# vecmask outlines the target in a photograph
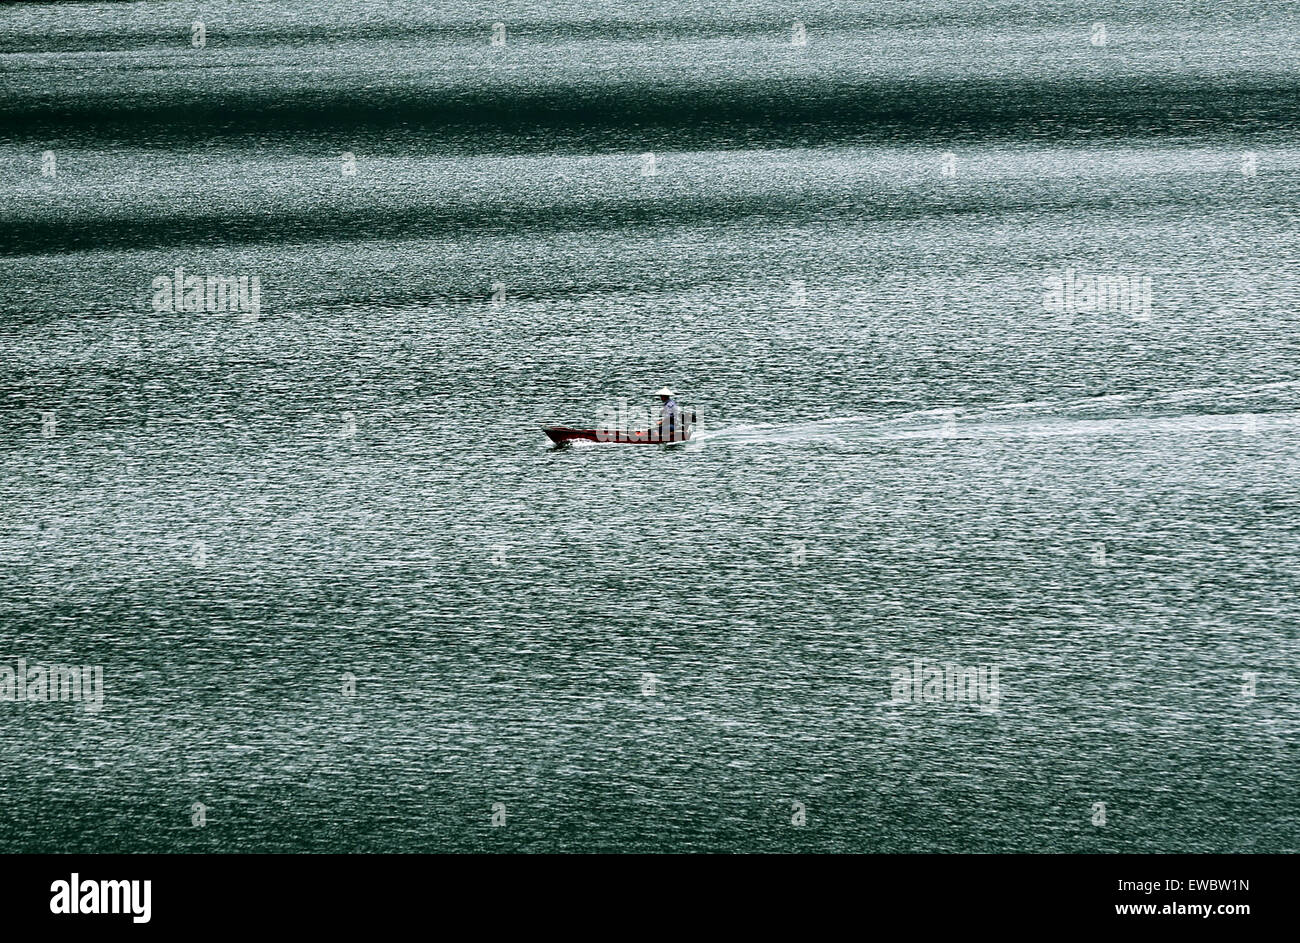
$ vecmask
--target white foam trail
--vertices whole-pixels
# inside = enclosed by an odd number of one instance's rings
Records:
[[[863,440],[952,439],[991,439],[1165,435],[1228,432],[1260,432],[1293,428],[1300,423],[1300,412],[1265,409],[1257,413],[1242,409],[1244,398],[1274,396],[1280,391],[1300,389],[1300,379],[1253,385],[1197,388],[1154,392],[1129,392],[1057,400],[1045,399],[1016,403],[982,405],[970,409],[945,404],[888,416],[856,415],[786,423],[730,423],[715,418],[709,429],[697,429],[691,440],[698,444],[792,444],[819,442],[842,446]],[[1188,406],[1201,398],[1209,408],[1231,398],[1235,411],[1220,413],[1188,413]],[[1163,408],[1183,411],[1173,416],[1096,415],[1097,411],[1110,412]]]
[[[864,440],[950,439],[954,440],[1077,437],[1181,435],[1228,432],[1260,433],[1300,427],[1300,412],[1200,414],[1103,418],[1075,418],[1059,416],[993,421],[977,418],[962,418],[958,412],[953,422],[935,421],[940,415],[946,420],[948,411],[939,411],[928,421],[917,421],[915,412],[908,427],[900,428],[900,419],[854,417],[832,418],[803,423],[735,425],[697,433],[692,440],[717,444],[792,444],[822,442],[841,446]],[[858,429],[847,429],[846,425],[858,425]]]
[[[1076,437],[1179,435],[1218,432],[1246,432],[1252,421],[1255,433],[1300,426],[1300,413],[1265,414],[1231,413],[1227,414],[1202,414],[1162,417],[1139,417],[1096,419],[1059,418],[1013,422],[958,422],[950,429],[924,429],[901,431],[883,437],[888,438],[938,438],[945,437],[958,439]]]

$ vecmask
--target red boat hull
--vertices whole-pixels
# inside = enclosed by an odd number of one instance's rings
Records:
[[[690,438],[690,428],[684,428],[669,436],[661,434],[658,430],[621,431],[617,430],[582,430],[565,427],[542,427],[542,431],[555,443],[563,443],[578,440],[623,444],[667,444],[686,441]]]

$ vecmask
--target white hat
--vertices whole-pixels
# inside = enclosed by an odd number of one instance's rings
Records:
[[[671,397],[676,395],[676,393],[666,386],[652,394],[660,397],[667,396]]]

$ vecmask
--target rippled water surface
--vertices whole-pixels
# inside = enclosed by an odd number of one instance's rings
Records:
[[[0,847],[9,851],[1296,851],[1300,507],[1298,16],[1290,4],[1101,3],[1081,17],[1023,3],[805,4],[806,46],[793,45],[790,9],[764,1],[705,12],[688,3],[291,5],[286,2],[205,4],[205,46],[192,46],[193,11],[166,4],[17,5],[0,13],[0,661],[103,666],[104,706],[0,701]],[[601,407],[647,408],[666,382],[700,413],[698,434],[679,447],[550,446],[541,424],[592,425]],[[155,311],[155,280],[176,270],[259,278],[259,314]],[[998,669],[998,704],[896,699],[893,678],[917,662]],[[1067,272],[1150,279],[1150,311],[1045,305],[1047,282]]]

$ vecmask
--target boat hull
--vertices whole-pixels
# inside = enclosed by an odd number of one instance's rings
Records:
[[[589,441],[616,444],[668,444],[689,441],[691,431],[687,428],[675,432],[672,436],[664,436],[657,430],[637,430],[633,431],[611,430],[585,430],[566,427],[551,426],[542,427],[542,431],[554,442],[558,444],[574,441]]]

